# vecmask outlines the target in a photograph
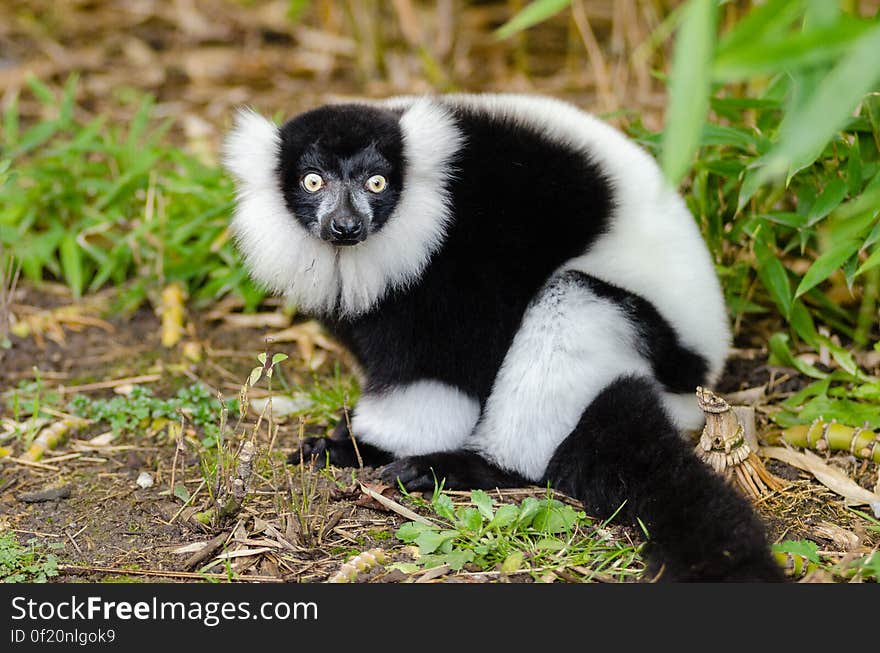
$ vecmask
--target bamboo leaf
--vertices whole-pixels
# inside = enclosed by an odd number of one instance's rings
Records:
[[[812,288],[824,281],[843,265],[846,261],[858,251],[861,245],[861,240],[849,239],[837,243],[817,259],[813,263],[804,275],[796,291],[795,296],[799,297]]]
[[[851,50],[856,45],[857,39],[871,29],[871,22],[844,17],[830,26],[792,34],[787,37],[752,41],[735,48],[728,48],[718,53],[712,69],[713,78],[717,81],[733,81],[758,76],[804,69],[832,62],[842,54]]]
[[[697,150],[708,110],[710,91],[710,64],[712,60],[716,28],[716,5],[714,0],[690,0],[683,12],[681,25],[676,40],[669,86],[669,99],[662,142],[661,165],[666,177],[672,184],[677,185],[689,168],[694,154]]]
[[[546,20],[569,6],[572,0],[534,0],[506,23],[496,30],[494,34],[495,38],[501,40],[506,39],[526,29]]]
[[[866,62],[876,61],[880,50],[880,25],[876,25],[852,44],[845,56],[826,76],[809,99],[805,100],[802,105],[788,114],[780,127],[780,134],[778,144],[767,156],[767,161],[760,174],[762,180],[784,174],[791,168],[799,169],[812,162],[811,158],[820,153],[835,133],[845,125],[853,110],[867,93],[880,82],[880,67]],[[814,34],[823,30],[817,30],[809,33]]]
[[[763,238],[757,238],[755,242],[754,249],[758,264],[757,271],[761,281],[784,316],[789,319],[791,312],[793,298],[787,270],[765,242]]]

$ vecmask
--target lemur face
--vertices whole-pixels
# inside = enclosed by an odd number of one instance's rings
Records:
[[[396,114],[390,111],[358,105],[337,105],[310,111],[287,122],[280,130],[281,148],[277,172],[286,206],[293,216],[314,236],[339,247],[356,245],[380,229],[392,214],[400,196],[403,182],[403,139]]]

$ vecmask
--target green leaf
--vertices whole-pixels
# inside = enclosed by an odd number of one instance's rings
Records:
[[[820,560],[818,553],[818,545],[814,542],[807,540],[800,540],[796,541],[790,540],[786,540],[780,543],[773,543],[772,548],[773,552],[787,553],[801,556],[811,562],[818,564]]]
[[[501,571],[504,573],[510,573],[518,570],[522,568],[524,561],[524,556],[523,552],[517,550],[510,553],[501,565]]]
[[[457,531],[441,531],[425,530],[416,537],[414,541],[419,547],[419,553],[422,555],[430,554],[442,549],[445,544],[459,535]]]
[[[712,71],[715,80],[727,82],[782,72],[790,72],[831,62],[845,53],[854,51],[858,39],[870,29],[871,25],[868,21],[856,20],[849,16],[842,16],[840,20],[829,26],[804,32],[794,32],[787,35],[751,41],[733,48],[727,48],[718,52]],[[862,62],[873,60],[869,57]]]
[[[265,366],[267,358],[267,356],[266,352],[262,352],[258,354],[257,359],[263,366]]]
[[[841,204],[847,193],[847,186],[845,181],[838,177],[834,177],[826,186],[824,190],[811,207],[807,215],[806,226],[812,226],[824,218]]]
[[[782,263],[770,249],[762,236],[755,240],[754,249],[758,265],[757,270],[759,278],[784,316],[788,319],[791,313],[793,299],[787,270]]]
[[[577,513],[569,506],[555,499],[541,501],[542,506],[532,522],[533,527],[540,531],[548,533],[557,533],[570,530],[577,520]]]
[[[500,40],[508,38],[526,29],[546,20],[569,6],[572,0],[534,0],[525,7],[506,23],[495,31],[494,37]]]
[[[836,271],[861,248],[861,241],[851,239],[839,242],[834,245],[817,259],[813,263],[804,275],[794,295],[799,297],[812,288],[824,281]]]
[[[797,0],[771,0],[762,5],[754,6],[742,19],[738,20],[733,28],[721,40],[718,47],[719,56],[734,52],[757,41],[766,41],[769,35],[775,35],[792,24],[802,11],[801,3]]]
[[[458,571],[462,569],[464,565],[474,560],[474,551],[467,549],[456,549],[445,555],[446,564],[450,567],[451,570]]]
[[[471,503],[476,506],[480,513],[486,520],[490,520],[494,518],[493,502],[492,498],[485,492],[481,490],[475,490],[471,492]]]
[[[487,527],[501,529],[515,522],[519,515],[520,511],[519,507],[513,504],[502,504],[497,510],[494,517],[488,525]]]
[[[186,487],[183,484],[179,483],[175,485],[173,494],[177,498],[186,503],[190,498],[190,494]]]
[[[829,141],[833,135],[843,127],[860,101],[880,80],[880,66],[865,64],[870,61],[875,61],[880,50],[880,25],[875,25],[847,48],[845,55],[817,86],[815,92],[798,107],[787,114],[780,127],[778,143],[767,156],[767,164],[762,170],[762,178],[768,178],[782,175],[791,168],[799,169],[809,164]],[[814,30],[807,35],[821,35],[824,30]]]
[[[451,498],[447,495],[439,492],[432,502],[432,507],[437,515],[446,519],[451,520],[454,518],[454,506]]]
[[[456,512],[456,516],[457,520],[456,525],[470,532],[478,532],[482,529],[483,521],[480,511],[475,508],[468,507],[460,509]]]
[[[67,233],[61,241],[59,253],[61,265],[66,283],[70,288],[75,298],[80,298],[82,294],[84,283],[84,275],[82,251],[76,240],[76,235],[72,233]]]
[[[788,343],[789,338],[787,334],[779,333],[775,333],[770,339],[768,343],[769,348],[772,355],[778,364],[795,369],[812,378],[821,379],[827,378],[828,374],[809,364],[795,357],[789,348]]]
[[[28,86],[40,102],[46,106],[54,108],[56,105],[56,98],[54,93],[46,85],[33,75],[29,75],[26,80]]]
[[[272,356],[271,363],[273,367],[279,363],[289,358],[288,354],[281,353],[277,353]]]
[[[253,368],[250,374],[249,379],[249,385],[253,386],[259,381],[262,376],[263,371],[263,367],[259,366]]]
[[[682,20],[676,40],[669,82],[669,98],[666,115],[666,123],[663,134],[661,154],[661,166],[667,179],[676,186],[689,169],[693,157],[698,147],[709,105],[710,85],[710,65],[713,55],[716,27],[716,4],[714,0],[690,0],[682,14]]]
[[[403,542],[414,542],[418,536],[426,530],[432,528],[427,525],[415,522],[406,522],[396,531],[395,536]]]
[[[860,275],[880,265],[880,247],[876,247],[873,251],[857,270],[856,275]]]

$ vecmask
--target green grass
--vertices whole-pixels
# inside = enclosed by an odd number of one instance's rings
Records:
[[[196,302],[208,302],[234,290],[253,307],[263,296],[252,287],[226,235],[233,196],[232,183],[217,166],[207,164],[168,143],[165,134],[172,123],[154,120],[152,99],[146,96],[136,102],[133,118],[125,125],[109,124],[103,115],[86,121],[75,102],[77,78],[72,76],[60,96],[36,79],[29,79],[29,91],[40,101],[48,117],[22,130],[17,101],[10,102],[3,116],[0,162],[0,245],[16,254],[24,277],[38,284],[46,275],[65,281],[75,296],[111,285],[126,287],[122,305],[130,310],[169,281],[181,281]]]
[[[496,569],[506,573],[526,571],[536,578],[549,570],[577,567],[584,580],[589,580],[596,575],[623,581],[636,578],[641,571],[636,547],[616,541],[606,529],[608,523],[594,521],[581,512],[549,495],[542,499],[528,497],[518,504],[510,503],[497,504],[487,493],[480,490],[471,491],[469,504],[456,506],[450,497],[437,488],[430,503],[433,516],[431,525],[418,522],[406,522],[394,534],[400,541],[418,546],[417,565],[426,568],[448,565],[453,572],[465,568],[486,571]]]
[[[46,552],[44,546],[38,546],[35,539],[24,545],[20,544],[12,531],[0,535],[0,582],[13,583],[44,583],[50,578],[58,575],[58,560],[55,554]]]

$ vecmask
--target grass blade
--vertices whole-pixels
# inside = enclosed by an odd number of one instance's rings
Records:
[[[499,40],[506,39],[526,29],[546,20],[570,5],[571,0],[534,0],[506,23],[496,30],[494,34],[495,38]]]

